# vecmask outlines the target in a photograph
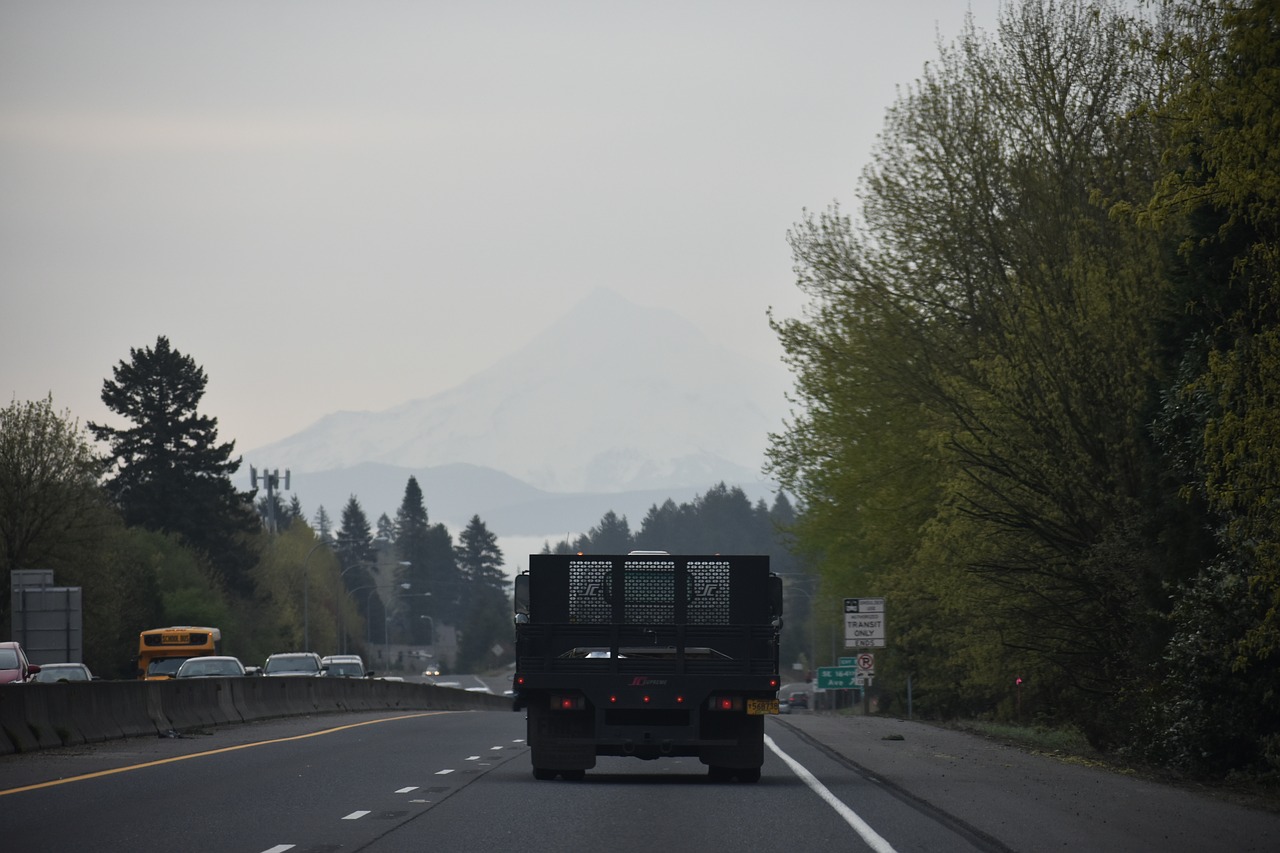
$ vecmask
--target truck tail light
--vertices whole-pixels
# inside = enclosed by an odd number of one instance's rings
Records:
[[[581,710],[585,708],[585,700],[582,695],[574,694],[553,695],[551,697],[551,709],[564,711],[577,710]]]
[[[716,711],[741,711],[743,707],[743,701],[741,697],[721,696],[714,696],[709,701],[709,710]]]

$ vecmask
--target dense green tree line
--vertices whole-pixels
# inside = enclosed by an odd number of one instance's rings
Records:
[[[632,532],[627,518],[608,510],[598,524],[579,536],[544,545],[544,553],[566,554],[579,552],[609,554],[624,554],[632,550],[663,550],[672,553],[698,554],[727,553],[772,555],[771,567],[775,572],[788,573],[794,571],[794,562],[786,546],[787,530],[795,523],[795,512],[786,494],[778,494],[771,509],[762,500],[752,504],[741,488],[728,486],[722,482],[688,503],[677,505],[673,499],[651,506],[637,531]]]
[[[1026,0],[1005,6],[995,33],[966,29],[890,109],[874,161],[864,174],[858,218],[836,209],[802,218],[790,235],[800,287],[810,299],[803,317],[773,321],[796,377],[797,415],[772,442],[770,467],[804,506],[796,536],[836,595],[886,595],[892,636],[879,681],[916,683],[915,706],[935,715],[1016,715],[1014,679],[1024,679],[1021,714],[1080,726],[1095,743],[1196,769],[1280,767],[1280,729],[1266,708],[1276,694],[1278,643],[1275,487],[1277,200],[1277,3],[1169,3],[1155,19],[1141,19],[1108,2]]]

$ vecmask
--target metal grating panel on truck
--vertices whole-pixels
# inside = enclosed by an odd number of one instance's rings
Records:
[[[624,621],[628,624],[668,624],[674,621],[675,581],[675,562],[670,560],[647,559],[642,561],[627,561],[624,565],[626,598],[624,608]]]
[[[642,559],[613,560],[585,557],[570,559],[567,564],[568,616],[571,624],[604,625],[613,623],[616,612],[621,624],[658,625],[675,623],[683,607],[682,624],[726,625],[731,623],[732,560],[725,558],[704,558],[682,562],[675,559],[646,557]],[[621,602],[616,599],[619,594],[625,596]]]
[[[569,612],[570,622],[584,624],[607,624],[611,622],[611,606],[608,588],[611,562],[606,560],[579,559],[571,561],[569,581],[570,608]]]
[[[730,565],[727,560],[691,561],[686,565],[691,587],[687,608],[687,622],[691,624],[722,625],[729,623]]]

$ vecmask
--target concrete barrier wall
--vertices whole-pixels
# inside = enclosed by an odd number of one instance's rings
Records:
[[[210,678],[147,682],[109,681],[87,683],[23,684],[0,686],[0,754],[31,751],[65,745],[162,734],[272,718],[348,711],[475,710],[511,711],[510,698],[431,685],[370,679],[260,677]]]

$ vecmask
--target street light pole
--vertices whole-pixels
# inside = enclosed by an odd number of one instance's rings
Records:
[[[356,593],[366,590],[372,590],[377,587],[374,585],[364,585],[351,590],[345,591],[345,595],[349,598],[353,598]],[[347,646],[347,635],[345,631],[345,608],[341,608],[343,628],[343,650],[346,654]],[[368,615],[369,598],[367,594],[366,599],[366,619]]]
[[[388,670],[391,665],[389,637],[389,627],[390,615],[389,608],[384,608],[384,646],[387,662]],[[418,593],[394,595],[390,598],[428,597],[432,595],[429,591],[425,593]],[[411,583],[399,583],[401,589],[407,590],[411,588]]]
[[[312,555],[321,547],[327,544],[325,540],[321,539],[313,545],[305,557],[303,566],[304,574],[304,651],[310,651],[309,620],[309,561]]]
[[[372,647],[372,632],[371,630],[372,620],[370,611],[372,595],[377,591],[377,585],[375,584],[368,587],[369,591],[366,595],[366,612],[367,644]],[[384,617],[385,615],[385,606],[384,608]]]
[[[342,580],[346,573],[357,568],[364,567],[370,565],[369,563],[358,562],[341,570],[338,575],[339,581],[339,588],[349,596],[353,593],[368,588],[364,586],[359,587],[355,590],[347,591],[345,588],[345,584]],[[339,600],[338,605],[340,628],[342,635],[342,653],[347,655],[348,649],[348,637],[345,627],[345,607],[341,606],[343,601]]]

